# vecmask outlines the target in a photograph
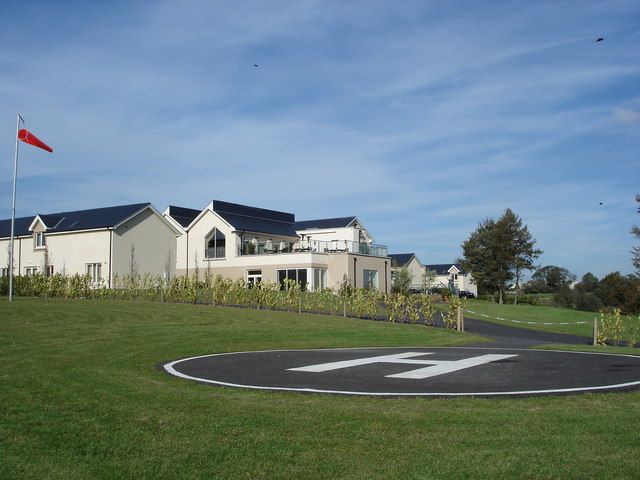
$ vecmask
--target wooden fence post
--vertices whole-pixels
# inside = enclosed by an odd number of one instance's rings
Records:
[[[302,310],[302,293],[300,293],[299,298],[299,312],[297,313],[301,314]]]
[[[462,331],[461,309],[461,308],[462,307],[458,306],[457,311],[457,331]]]
[[[343,298],[343,317],[346,318],[346,298]]]
[[[598,329],[597,318],[598,317],[594,318],[593,327],[593,345],[595,346],[597,345]]]

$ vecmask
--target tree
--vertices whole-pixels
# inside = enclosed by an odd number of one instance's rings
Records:
[[[623,276],[618,272],[614,272],[607,275],[599,282],[599,286],[594,293],[597,295],[605,306],[620,308],[624,313],[630,313],[640,311],[640,279],[634,275]]]
[[[395,272],[393,276],[392,292],[396,293],[400,293],[407,294],[412,283],[412,276],[406,266]]]
[[[593,293],[597,289],[599,282],[598,278],[590,272],[585,273],[580,282],[574,287],[581,292],[586,293]]]
[[[632,254],[632,260],[633,264],[637,271],[638,275],[640,275],[640,247],[637,246],[632,248],[631,252]],[[640,239],[640,227],[636,226],[633,226],[631,232],[635,238]],[[640,203],[640,195],[635,195],[636,202]],[[640,207],[638,207],[638,213],[640,213]]]
[[[422,275],[422,285],[423,293],[427,293],[427,292],[433,284],[435,280],[437,277],[437,272],[434,270],[430,270],[426,268],[425,269]]]
[[[542,254],[542,250],[534,248],[536,241],[532,236],[527,227],[517,215],[508,208],[497,224],[502,223],[509,235],[513,250],[514,258],[514,264],[513,264],[515,280],[515,293],[514,304],[517,304],[519,290],[522,277],[525,270],[532,270],[535,266],[534,261]]]
[[[480,290],[497,293],[499,303],[503,303],[505,292],[509,284],[515,279],[518,287],[523,271],[534,268],[533,262],[543,251],[534,248],[536,241],[522,221],[512,210],[506,209],[503,215],[496,221],[490,218],[483,220],[476,229],[462,245],[463,253],[463,258],[458,260],[464,270],[471,271]]]
[[[550,265],[539,268],[532,276],[532,281],[541,283],[538,284],[544,286],[540,293],[558,293],[563,287],[570,287],[571,283],[577,278],[567,268],[551,265]]]

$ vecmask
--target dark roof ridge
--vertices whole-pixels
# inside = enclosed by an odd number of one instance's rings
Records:
[[[293,222],[281,220],[262,217],[260,217],[253,215],[249,215],[231,212],[228,212],[220,210],[214,210],[214,212],[226,213],[232,215],[236,216],[240,216],[248,218],[253,218],[275,222],[283,223],[288,224],[296,223],[295,221]]]

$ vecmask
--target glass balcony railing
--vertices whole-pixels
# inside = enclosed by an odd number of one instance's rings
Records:
[[[255,255],[310,252],[313,253],[352,253],[384,257],[388,256],[387,247],[382,245],[373,244],[343,240],[323,241],[310,239],[299,241],[294,243],[290,242],[272,242],[268,241],[249,242],[245,242],[240,246],[238,246],[238,255],[242,256],[247,255]]]

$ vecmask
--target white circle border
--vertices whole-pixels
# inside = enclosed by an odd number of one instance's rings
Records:
[[[598,352],[590,352],[558,350],[488,347],[444,347],[404,346],[394,347],[386,346],[384,347],[354,347],[307,349],[284,349],[232,352],[228,352],[195,356],[172,361],[161,366],[167,373],[182,378],[199,382],[229,387],[271,391],[282,391],[302,393],[317,393],[356,396],[391,397],[411,397],[428,396],[439,397],[490,396],[520,396],[584,392],[604,390],[613,390],[640,385],[640,380],[619,384],[558,389],[509,391],[501,392],[364,392],[307,388],[262,386],[238,384],[196,377],[181,373],[174,369],[174,365],[191,360],[209,357],[256,353],[286,352],[323,351],[376,349],[393,348],[455,349],[497,350],[506,351],[552,352],[588,355],[599,355],[634,358],[640,362],[640,356],[633,355]]]

